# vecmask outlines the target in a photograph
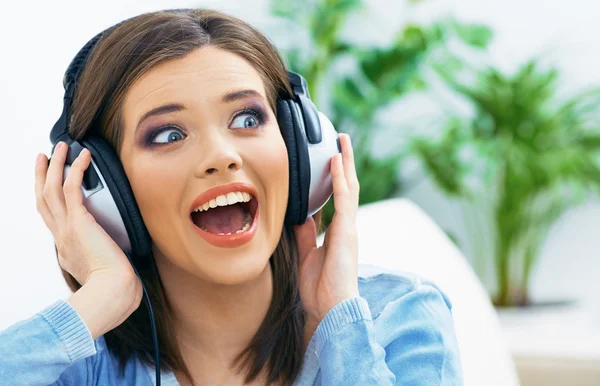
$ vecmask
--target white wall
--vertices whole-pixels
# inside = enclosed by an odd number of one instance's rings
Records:
[[[70,0],[15,2],[4,5],[0,19],[0,106],[5,144],[0,154],[1,197],[0,204],[0,240],[3,249],[0,257],[0,329],[29,316],[59,298],[69,296],[54,257],[51,235],[35,210],[33,169],[35,153],[49,151],[48,133],[60,113],[62,102],[62,75],[73,56],[86,41],[101,30],[125,18],[142,12],[165,8],[196,6],[215,6],[216,1],[161,1],[107,0],[101,3]],[[402,13],[402,4],[381,0],[371,0],[370,22],[353,24],[353,36],[358,39],[384,41],[406,17],[429,18],[450,9],[463,19],[488,23],[498,31],[492,48],[493,58],[509,70],[529,55],[550,50],[554,58],[565,69],[570,88],[600,80],[600,52],[596,37],[600,35],[600,26],[593,17],[598,14],[600,6],[588,0],[572,0],[568,2],[557,0],[508,0],[501,2],[490,0],[433,1],[420,12]],[[542,253],[542,261],[536,275],[534,293],[543,294],[554,290],[584,297],[592,287],[598,294],[600,263],[596,260],[597,240],[595,226],[600,215],[600,204],[596,202],[572,213],[558,224]],[[464,228],[458,218],[456,205],[443,199],[430,184],[426,183],[416,188],[409,196],[433,215],[440,224],[464,238]],[[218,7],[257,23],[268,23],[266,16],[266,0],[250,2],[232,1]]]

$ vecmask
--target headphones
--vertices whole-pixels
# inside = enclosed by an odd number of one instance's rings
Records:
[[[70,166],[85,147],[91,152],[91,162],[84,174],[82,185],[83,204],[101,226],[127,255],[135,269],[136,264],[143,264],[151,252],[152,240],[144,223],[126,174],[115,150],[101,137],[91,134],[78,141],[72,139],[68,133],[73,97],[81,74],[96,43],[125,20],[96,35],[80,50],[70,64],[63,78],[65,93],[62,113],[49,134],[53,152],[58,141],[63,141],[69,145],[63,178],[67,176]],[[330,120],[318,110],[310,98],[306,81],[300,74],[288,72],[289,81],[293,92],[292,96],[280,94],[276,102],[278,124],[288,152],[289,168],[289,196],[285,219],[287,225],[303,224],[311,216],[323,207],[332,195],[333,190],[329,164],[332,157],[341,151],[338,136]],[[157,385],[160,385],[160,377],[158,349],[152,309],[145,288],[143,288],[151,318],[154,342]],[[167,12],[185,12],[189,9],[178,9]]]
[[[114,149],[99,136],[89,135],[79,141],[70,138],[68,132],[72,100],[81,73],[92,51],[99,39],[121,23],[98,34],[81,49],[70,64],[63,78],[63,85],[65,89],[63,112],[49,134],[53,148],[60,140],[70,145],[65,165],[64,179],[71,164],[85,147],[91,152],[91,166],[85,171],[83,181],[83,203],[96,220],[121,248],[126,252],[130,252],[134,259],[142,259],[151,252],[151,239],[143,221],[125,172]],[[332,195],[332,183],[329,168],[330,159],[340,151],[338,135],[330,120],[318,110],[310,98],[306,81],[299,73],[287,72],[294,96],[288,97],[280,94],[276,103],[278,123],[288,152],[289,168],[289,196],[285,219],[287,225],[302,224],[311,216],[323,207]]]

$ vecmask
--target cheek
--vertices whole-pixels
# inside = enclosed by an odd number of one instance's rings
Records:
[[[258,148],[257,151],[262,155],[258,159],[257,165],[264,176],[268,170],[268,181],[278,181],[285,184],[287,189],[287,183],[289,176],[288,157],[287,150],[282,139],[280,143],[275,143],[274,146],[266,146],[259,150]]]
[[[258,176],[265,192],[265,199],[268,204],[268,208],[273,212],[268,215],[273,222],[273,226],[277,227],[279,223],[283,223],[283,219],[287,205],[289,189],[289,177],[288,154],[284,141],[278,131],[275,134],[263,139],[252,151],[251,157],[254,169]]]
[[[185,171],[181,163],[169,162],[166,157],[159,162],[146,157],[139,157],[129,165],[126,171],[144,221],[154,240],[163,236],[156,234],[174,227],[164,227],[165,223],[175,220],[174,215],[178,215],[181,202],[182,183],[185,179]]]

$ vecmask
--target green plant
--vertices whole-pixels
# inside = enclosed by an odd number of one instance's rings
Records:
[[[530,304],[529,283],[537,255],[550,227],[566,209],[581,202],[587,193],[600,187],[600,116],[600,90],[586,91],[561,101],[558,95],[558,71],[554,69],[542,69],[538,61],[532,60],[525,64],[511,77],[494,68],[479,70],[465,67],[466,74],[474,82],[458,81],[458,74],[438,68],[451,88],[473,105],[475,112],[473,117],[451,116],[446,123],[440,139],[418,138],[413,141],[413,148],[427,171],[447,195],[468,199],[489,215],[497,291],[494,303],[501,306]]]
[[[351,135],[354,149],[357,174],[361,185],[360,205],[388,198],[398,192],[400,185],[398,178],[400,161],[405,154],[402,148],[384,156],[375,155],[372,149],[372,141],[377,131],[376,114],[383,107],[403,97],[409,92],[424,89],[427,85],[423,73],[433,52],[439,51],[451,37],[457,38],[464,43],[479,48],[487,46],[491,33],[487,28],[475,25],[464,25],[451,20],[438,21],[427,26],[406,24],[387,47],[361,46],[344,40],[340,32],[350,16],[365,9],[362,0],[319,0],[304,2],[292,0],[272,0],[272,12],[309,36],[311,48],[303,50],[300,44],[280,48],[289,67],[306,78],[312,98],[320,108],[330,106],[327,114],[336,128]],[[339,74],[333,67],[340,60],[350,60],[354,65],[354,71]],[[333,214],[333,206],[331,200],[323,210],[323,223],[327,226]],[[400,137],[402,128],[398,127],[396,131]],[[411,4],[420,2],[412,0]]]

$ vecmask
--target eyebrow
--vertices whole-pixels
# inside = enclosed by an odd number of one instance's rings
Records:
[[[228,93],[223,96],[222,101],[224,103],[230,103],[238,100],[243,99],[250,97],[255,97],[260,99],[264,101],[264,97],[258,92],[255,90],[251,89],[247,89],[245,90],[237,91]]]
[[[153,109],[145,113],[140,119],[136,127],[136,131],[134,135],[137,135],[137,132],[142,123],[147,119],[153,116],[177,112],[179,112],[187,109],[183,104],[177,103],[173,103],[165,105]],[[243,99],[251,97],[255,97],[261,99],[263,102],[265,99],[260,93],[255,90],[247,89],[233,92],[229,92],[222,97],[222,103],[229,103],[237,101]]]
[[[182,111],[187,109],[183,104],[177,103],[171,103],[173,104],[164,105],[153,109],[145,113],[141,118],[138,123],[136,127],[136,135],[138,129],[145,120],[153,116],[165,114]]]

